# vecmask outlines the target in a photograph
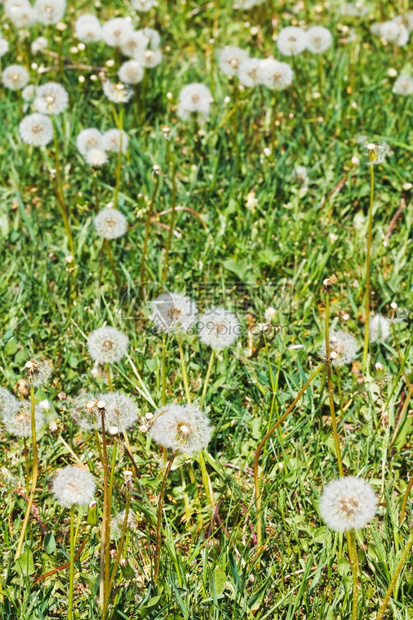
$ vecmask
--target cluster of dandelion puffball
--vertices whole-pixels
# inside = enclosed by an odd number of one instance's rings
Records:
[[[123,130],[114,128],[102,133],[96,128],[87,128],[80,131],[77,137],[76,142],[77,148],[79,152],[85,159],[88,164],[93,168],[99,168],[108,162],[108,153],[115,153],[118,155],[127,151],[129,140],[128,134]]]

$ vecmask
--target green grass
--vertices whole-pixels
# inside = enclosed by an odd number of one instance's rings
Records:
[[[211,43],[215,3],[160,1],[157,9],[141,16],[139,26],[150,25],[160,30],[165,59],[147,77],[144,115],[138,116],[134,101],[125,107],[125,128],[132,140],[123,163],[119,206],[131,226],[126,236],[111,245],[122,284],[119,291],[106,256],[99,286],[99,259],[102,243],[92,227],[96,209],[91,172],[76,149],[76,136],[83,127],[113,128],[116,123],[99,81],[91,82],[87,71],[49,72],[44,77],[31,70],[32,83],[56,78],[70,93],[70,110],[57,118],[60,159],[75,242],[77,268],[75,278],[66,260],[68,245],[48,169],[53,167],[53,148],[42,151],[24,146],[17,132],[20,118],[17,94],[0,87],[0,216],[2,277],[0,281],[0,355],[3,387],[24,394],[24,364],[31,355],[51,359],[54,369],[50,382],[36,393],[37,400],[49,399],[57,431],[45,426],[38,437],[40,472],[35,505],[47,536],[32,516],[25,547],[34,564],[17,568],[14,558],[25,510],[26,463],[31,449],[2,430],[0,536],[2,563],[0,594],[1,618],[43,619],[67,617],[68,569],[35,581],[68,561],[69,512],[58,505],[50,492],[54,473],[66,464],[87,463],[97,482],[100,512],[103,478],[93,434],[81,431],[70,416],[71,402],[82,388],[98,393],[107,390],[104,373],[94,376],[84,337],[105,322],[128,333],[131,357],[155,403],[161,405],[161,337],[152,330],[140,292],[140,266],[147,202],[154,189],[153,164],[161,167],[161,180],[154,208],[158,213],[171,208],[172,186],[170,163],[162,126],[169,125],[177,178],[177,204],[195,210],[177,212],[167,279],[161,281],[167,228],[152,226],[146,266],[150,299],[164,288],[193,295],[203,311],[213,302],[236,310],[244,329],[238,346],[218,356],[205,403],[215,429],[206,459],[220,517],[211,523],[197,459],[192,460],[195,482],[190,481],[189,459],[178,458],[166,487],[159,587],[152,582],[157,501],[163,474],[161,450],[135,426],[130,438],[141,477],[131,496],[139,526],[130,533],[126,555],[135,573],[131,581],[118,576],[115,618],[321,620],[348,619],[351,613],[351,573],[345,537],[330,531],[319,518],[318,501],[323,485],[338,476],[325,377],[319,374],[289,418],[269,440],[259,462],[262,468],[264,547],[258,554],[252,468],[256,446],[271,424],[270,411],[274,392],[273,422],[280,416],[321,360],[318,352],[323,340],[325,298],[321,291],[323,279],[336,273],[338,281],[331,295],[331,325],[350,331],[362,343],[365,251],[370,172],[356,139],[361,135],[388,142],[393,151],[376,170],[371,295],[371,311],[389,315],[394,300],[404,320],[396,324],[397,339],[371,345],[370,371],[363,374],[357,364],[340,369],[341,400],[335,371],[333,377],[344,472],[369,479],[380,498],[379,512],[370,526],[357,533],[361,574],[359,618],[375,618],[409,533],[412,502],[400,527],[398,515],[411,474],[411,408],[398,420],[409,387],[401,371],[401,358],[408,376],[411,372],[410,323],[412,300],[412,198],[402,185],[412,180],[412,99],[394,95],[387,68],[405,69],[411,58],[412,44],[394,51],[369,33],[377,2],[368,19],[343,18],[333,6],[316,13],[316,3],[307,1],[309,25],[317,21],[333,30],[334,45],[324,56],[325,81],[321,99],[311,97],[318,88],[317,58],[307,51],[296,59],[295,85],[276,96],[279,125],[273,138],[270,123],[275,96],[263,87],[239,93],[238,130],[234,140],[234,85],[218,70],[214,50],[226,44],[239,45],[259,57],[278,55],[270,16],[275,15],[281,27],[306,20],[305,12],[293,13],[293,3],[268,3],[248,13],[233,11],[231,1],[220,1],[219,36]],[[75,618],[100,618],[97,602],[100,530],[82,517],[77,545],[86,542],[75,570]],[[182,86],[200,80],[210,88],[215,101],[202,136],[176,118],[175,107]],[[200,398],[210,353],[193,335],[183,339],[193,398]],[[279,310],[280,330],[255,357],[248,357],[248,326],[260,323],[269,305]],[[386,618],[413,618],[413,565],[410,557],[394,592]],[[167,402],[185,400],[176,340],[167,339]],[[112,369],[115,388],[137,396],[141,419],[154,408],[139,395],[137,379],[127,358]],[[69,51],[73,43],[70,27],[62,33],[64,54],[73,61],[103,67],[114,53],[101,43],[75,55]],[[96,175],[100,206],[113,200],[116,160]],[[121,449],[116,466],[113,513],[124,509],[123,470],[131,466]],[[1,59],[3,68],[26,52],[1,12],[0,25],[12,51]],[[97,11],[101,19],[130,12],[124,4],[113,0]],[[362,44],[341,42],[340,24],[356,28]],[[294,180],[294,165],[308,167],[309,187],[303,191]],[[349,60],[357,51],[355,93],[348,94]],[[387,19],[396,15],[398,2],[380,2]],[[383,241],[402,199],[404,207],[384,247]],[[188,495],[192,519],[185,521],[184,492]],[[74,15],[91,10],[87,3],[77,1]],[[258,204],[249,210],[245,198],[253,190]],[[261,29],[255,38],[244,24],[247,20]],[[48,55],[29,59],[49,67]],[[240,170],[236,172],[236,140],[240,151]],[[158,222],[168,225],[170,215],[162,215]],[[265,147],[273,149],[270,159],[262,153]],[[45,32],[34,28],[30,40]]]

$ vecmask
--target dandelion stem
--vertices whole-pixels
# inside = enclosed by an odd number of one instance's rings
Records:
[[[106,365],[106,370],[108,383],[109,389],[112,393],[113,391],[113,386],[111,376],[110,365],[108,362]]]
[[[331,366],[330,351],[329,328],[329,294],[327,291],[326,296],[325,326],[325,334],[326,364],[328,384],[329,402],[333,434],[337,461],[340,476],[343,477],[343,469],[340,446],[335,409]]]
[[[200,402],[200,407],[202,408],[204,404],[208,386],[212,370],[215,354],[214,349],[212,349],[208,367],[206,376],[203,388],[203,390]]]
[[[33,503],[38,476],[38,458],[36,436],[35,413],[35,403],[34,388],[31,383],[30,388],[31,418],[31,434],[33,454],[33,468],[31,490],[27,504],[26,511],[18,544],[15,556],[15,561],[19,558],[21,554],[27,528]]]
[[[145,290],[144,286],[145,270],[145,264],[147,249],[149,238],[152,214],[153,214],[153,207],[159,185],[160,179],[160,175],[157,173],[156,178],[155,185],[151,200],[147,211],[146,218],[146,222],[144,242],[142,253],[140,269],[141,295],[142,300],[145,301]]]
[[[261,510],[260,480],[258,471],[260,454],[268,439],[273,433],[285,420],[294,408],[305,392],[308,387],[323,368],[326,365],[323,363],[315,370],[298,393],[296,397],[283,414],[272,426],[263,437],[258,446],[255,454],[254,465],[254,483],[257,514],[257,546],[259,547],[261,543],[262,537]]]
[[[108,465],[107,452],[106,433],[104,416],[106,411],[102,410],[101,414],[102,436],[102,453],[103,459],[102,461],[104,477],[103,486],[103,513],[101,535],[100,564],[99,591],[99,604],[103,607],[105,603],[105,571],[109,569],[105,564],[105,553],[106,547],[109,543],[106,538],[107,533],[108,503]]]
[[[70,556],[69,579],[69,589],[68,610],[68,614],[67,616],[68,620],[72,620],[73,616],[73,598],[74,576],[74,512],[75,506],[73,503],[70,510]]]
[[[357,611],[358,589],[358,576],[359,568],[357,552],[355,531],[353,528],[348,534],[347,538],[349,546],[349,554],[351,563],[353,579],[352,586],[352,613],[351,620],[357,620]]]
[[[363,355],[362,362],[364,370],[366,369],[369,346],[369,326],[370,304],[370,282],[371,260],[372,231],[373,215],[374,193],[374,165],[370,164],[370,200],[368,218],[367,245],[365,280],[365,333]]]
[[[112,455],[110,475],[108,488],[107,501],[106,535],[105,560],[105,592],[104,607],[107,607],[109,603],[109,593],[110,571],[110,517],[112,501],[114,478],[114,474],[116,462],[117,448],[117,442],[114,440],[112,451]]]
[[[199,453],[199,461],[203,483],[207,500],[212,512],[213,512],[215,508],[215,504],[213,496],[213,491],[210,479],[207,470],[202,450]]]
[[[189,389],[189,385],[187,372],[186,367],[184,352],[183,350],[181,337],[179,333],[176,334],[179,349],[183,379],[185,393],[188,404],[191,404],[191,398]]]
[[[413,529],[411,529],[409,538],[405,548],[391,580],[384,598],[382,604],[379,609],[376,620],[381,620],[384,616],[386,610],[392,593],[395,586],[398,578],[403,567],[407,559],[411,549],[413,545]]]
[[[161,541],[161,531],[162,515],[164,499],[165,489],[168,475],[176,455],[174,453],[169,460],[166,466],[162,482],[158,504],[157,516],[156,539],[156,546],[154,568],[154,583],[157,584],[158,579],[160,559]]]
[[[127,532],[129,514],[130,508],[131,496],[128,490],[126,497],[125,511],[125,515],[122,526],[122,530],[120,539],[119,544],[117,549],[117,553],[114,565],[108,586],[107,593],[107,599],[105,607],[103,611],[102,617],[105,618],[109,605],[110,601],[110,597],[113,587],[114,582],[122,554]]]
[[[116,283],[119,289],[121,287],[121,283],[119,275],[114,261],[113,256],[111,249],[110,244],[108,239],[104,239],[104,245],[106,252],[108,256],[112,271],[114,275]]]
[[[177,191],[176,182],[176,174],[175,163],[171,146],[169,141],[167,141],[168,151],[171,170],[172,178],[172,206],[170,223],[167,240],[165,251],[162,279],[165,280],[167,276],[170,249],[174,226],[175,225],[176,207],[176,195]]]
[[[166,336],[167,335],[163,334],[162,345],[162,357],[161,372],[162,394],[162,405],[165,406],[166,402]]]
[[[64,197],[62,177],[59,159],[58,140],[56,127],[54,119],[52,114],[54,149],[55,162],[57,185],[57,200],[61,208],[62,215],[68,238],[70,250],[73,257],[75,260],[75,251],[72,232],[71,230],[68,213]]]
[[[114,197],[114,208],[116,209],[118,205],[118,201],[121,179],[121,171],[122,157],[123,127],[123,108],[124,107],[120,106],[119,115],[119,120],[118,127],[120,132],[119,147],[117,162],[116,177],[116,181]]]
[[[413,486],[413,476],[412,476],[407,486],[402,505],[399,520],[399,524],[400,526],[404,519],[408,498],[411,490]]]

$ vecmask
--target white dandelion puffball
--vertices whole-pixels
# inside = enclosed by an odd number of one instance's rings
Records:
[[[129,341],[128,337],[123,332],[111,327],[102,327],[93,331],[89,336],[87,344],[89,353],[93,360],[94,360],[101,364],[112,363],[118,362],[126,355]]]
[[[31,47],[31,53],[36,54],[47,49],[48,45],[48,41],[44,36],[43,38],[42,36],[37,38],[32,42]]]
[[[103,83],[103,90],[108,99],[113,102],[119,104],[123,103],[127,103],[131,98],[133,94],[132,89],[121,82],[117,83],[114,83],[108,80]]]
[[[4,10],[6,14],[17,28],[27,28],[35,24],[37,16],[35,11],[28,0],[7,0],[4,6]]]
[[[87,505],[92,501],[95,491],[95,482],[92,474],[87,470],[80,467],[68,465],[59,471],[55,476],[52,487],[52,492],[59,503],[66,507],[70,507],[74,505],[82,506]]]
[[[124,235],[127,230],[127,221],[125,217],[118,209],[110,208],[104,208],[94,219],[94,226],[97,233],[105,239],[115,239]]]
[[[0,388],[0,412],[3,423],[8,433],[21,437],[31,437],[31,403],[25,400],[21,401],[16,398],[9,392],[3,388]],[[35,427],[37,433],[44,424],[44,417],[42,408],[36,404],[35,407]]]
[[[380,315],[376,315],[370,319],[369,324],[369,338],[371,343],[378,341],[376,340],[385,341],[389,337],[390,333],[390,327],[393,321]]]
[[[204,411],[193,405],[176,405],[172,404],[159,409],[155,414],[149,430],[149,435],[161,446],[187,454],[194,454],[206,448],[210,440],[212,432],[209,419]]]
[[[155,325],[158,330],[168,333],[188,332],[196,321],[198,311],[195,302],[190,298],[178,293],[166,293],[159,296],[151,302],[150,307],[151,313],[149,318]]]
[[[126,514],[125,509],[112,517],[110,523],[110,538],[113,540],[118,540],[121,536]],[[127,525],[126,527],[131,530],[136,528],[137,524],[137,520],[135,515],[130,509],[128,513]]]
[[[142,81],[144,74],[144,69],[142,65],[136,60],[132,59],[123,63],[120,68],[118,72],[118,76],[121,81],[126,84],[137,84]]]
[[[234,5],[233,3],[233,8],[237,10],[247,10],[255,6],[257,6],[264,3],[266,1],[264,0],[235,0]]]
[[[365,6],[360,2],[353,3],[344,3],[340,5],[341,14],[343,15],[357,17],[361,17],[368,14],[369,10],[369,6]]]
[[[339,367],[350,363],[357,357],[359,346],[358,342],[350,333],[342,331],[334,331],[332,330],[329,335],[330,341],[329,343],[330,347],[330,356],[332,360],[332,364]],[[320,355],[325,358],[326,355],[325,342],[322,346],[320,349]]]
[[[9,46],[8,41],[0,36],[0,58],[4,56],[8,51],[9,50]]]
[[[122,53],[126,56],[133,58],[139,57],[147,48],[148,44],[148,41],[142,31],[134,31],[128,36],[124,42],[122,42],[121,49]]]
[[[108,157],[106,152],[101,148],[92,148],[87,151],[85,157],[86,161],[91,167],[96,168],[100,168],[108,162]]]
[[[102,149],[103,137],[101,133],[98,129],[94,128],[88,128],[81,131],[78,135],[76,141],[77,148],[80,153],[85,157],[88,152],[92,149]]]
[[[103,135],[103,150],[110,152],[119,153],[120,149],[124,153],[126,152],[128,147],[129,141],[129,136],[125,131],[116,129],[112,129],[107,131]]]
[[[293,71],[289,64],[275,60],[274,58],[268,58],[261,62],[259,70],[259,78],[261,83],[271,90],[276,90],[281,91],[291,85],[294,75]]]
[[[102,31],[100,23],[98,19],[95,15],[91,14],[84,14],[79,16],[75,23],[75,34],[78,40],[85,43],[91,43],[100,41],[102,38]]]
[[[34,7],[37,15],[37,20],[41,23],[45,25],[57,24],[63,17],[66,9],[66,0],[36,0]]]
[[[277,44],[279,50],[283,55],[290,56],[297,55],[303,52],[307,48],[308,42],[307,32],[298,27],[290,26],[281,30],[278,35]]]
[[[375,165],[383,163],[385,160],[386,155],[390,152],[390,148],[387,143],[383,142],[379,143],[374,143],[369,141],[367,137],[361,136],[357,139],[357,143],[361,145],[364,148],[365,152],[368,156],[368,165]]]
[[[255,87],[261,83],[260,70],[263,60],[256,58],[247,58],[241,62],[239,68],[238,76],[241,84],[247,87]]]
[[[307,49],[311,52],[320,54],[326,51],[331,45],[333,40],[331,32],[326,28],[322,26],[314,26],[309,28],[307,32]]]
[[[138,408],[133,398],[121,392],[109,392],[111,393],[101,394],[98,398],[105,402],[105,425],[107,429],[114,427],[118,428],[119,432],[123,432],[130,427],[138,420]]]
[[[2,80],[5,87],[11,90],[16,91],[21,89],[25,87],[28,83],[30,78],[29,73],[26,68],[20,65],[14,64],[4,69],[2,76]]]
[[[237,76],[241,63],[248,58],[248,53],[244,50],[238,47],[232,46],[227,46],[217,51],[218,61],[219,67],[221,71],[225,74],[229,76]]]
[[[158,4],[157,0],[132,0],[132,5],[135,9],[139,11],[146,12],[150,10],[152,8],[158,5]]]
[[[33,101],[36,95],[37,88],[33,85],[27,85],[22,91],[22,97],[24,101],[29,102]]]
[[[385,22],[376,25],[376,29],[373,25],[372,29],[373,33],[377,32],[382,38],[389,42],[393,43],[398,46],[404,46],[408,41],[409,37],[409,33],[406,27],[401,23],[392,20]]]
[[[142,35],[145,39],[147,43],[147,46],[154,50],[155,49],[159,48],[161,43],[161,39],[160,35],[158,31],[154,29],[149,27],[145,27],[140,31]]]
[[[395,82],[393,88],[393,93],[406,96],[413,94],[413,76],[407,74],[405,75],[400,75]]]
[[[146,68],[154,68],[161,62],[162,58],[162,52],[159,48],[153,50],[147,49],[143,52],[135,55],[135,59]]]
[[[203,84],[199,83],[192,83],[183,88],[180,93],[177,113],[178,117],[185,121],[196,115],[198,119],[206,120],[209,115],[211,96],[210,90]]]
[[[294,177],[297,182],[298,183],[303,186],[306,187],[308,186],[309,180],[307,169],[305,166],[296,165],[294,169]]]
[[[207,310],[199,319],[199,335],[201,342],[215,350],[221,350],[234,344],[240,335],[241,327],[237,317],[231,312],[223,308],[218,307]]]
[[[133,27],[130,21],[121,17],[111,19],[104,23],[102,27],[102,37],[106,44],[112,47],[120,47],[128,38],[133,32]]]
[[[30,383],[35,386],[39,386],[45,383],[48,379],[52,371],[52,365],[50,361],[31,359],[26,362],[25,367],[26,375],[29,382]]]
[[[46,146],[53,138],[53,126],[50,118],[42,114],[34,113],[23,118],[19,126],[19,132],[23,142],[30,145],[37,146]]]
[[[369,483],[360,478],[350,476],[340,478],[329,483],[323,490],[320,500],[319,508],[322,519],[330,528],[336,531],[343,532],[360,529],[364,527],[372,520],[376,513],[378,500],[377,497]]]
[[[101,426],[101,412],[97,405],[99,398],[87,393],[81,393],[76,398],[73,403],[70,413],[74,420],[78,423],[80,427],[87,430],[96,429]]]
[[[56,82],[50,82],[38,87],[34,104],[37,109],[40,113],[52,115],[64,112],[68,106],[69,100],[68,94],[65,88]]]

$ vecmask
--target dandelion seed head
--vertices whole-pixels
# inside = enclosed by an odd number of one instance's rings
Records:
[[[75,33],[78,40],[84,43],[91,43],[99,41],[102,39],[102,31],[100,23],[98,19],[95,15],[91,14],[84,14],[79,16],[75,23]]]
[[[31,359],[25,363],[26,374],[28,381],[34,386],[39,386],[46,382],[50,375],[52,371],[52,366],[50,361]]]
[[[91,167],[96,168],[100,168],[108,162],[108,157],[106,152],[101,148],[91,148],[86,152],[85,157],[86,161]]]
[[[376,340],[385,341],[389,337],[390,333],[390,327],[393,321],[381,315],[378,314],[371,318],[370,317],[369,326],[369,338],[371,343],[378,341]]]
[[[45,50],[48,46],[48,40],[44,37],[42,36],[37,38],[32,42],[31,46],[31,50],[32,54],[36,54]]]
[[[117,428],[119,432],[123,432],[132,426],[138,419],[138,408],[135,400],[131,397],[121,392],[111,392],[100,396],[99,398],[104,400],[105,404],[105,423],[108,428]]]
[[[332,359],[332,364],[335,366],[342,366],[352,362],[357,356],[359,348],[359,345],[356,339],[350,333],[343,331],[332,331],[330,333],[330,355]],[[320,349],[320,355],[325,358],[326,355],[325,342],[322,346]]]
[[[0,58],[2,57],[8,52],[9,48],[9,44],[7,40],[1,37],[0,38]]]
[[[308,37],[306,32],[300,28],[295,26],[289,26],[280,30],[277,40],[277,46],[282,55],[290,56],[297,55],[303,52],[308,47]]]
[[[111,327],[102,327],[93,331],[89,336],[87,344],[89,353],[91,358],[101,364],[112,363],[118,362],[126,355],[129,341],[128,337],[123,332]]]
[[[247,10],[254,7],[264,3],[266,1],[264,0],[236,0],[233,5],[233,8],[237,10]]]
[[[101,417],[100,410],[98,407],[98,398],[88,393],[80,393],[73,402],[70,412],[71,415],[81,428],[88,430],[100,428],[101,422]]]
[[[2,388],[0,390],[0,411],[3,423],[6,429],[9,434],[21,437],[31,437],[31,402],[17,399],[11,394]],[[35,406],[35,424],[36,432],[39,432],[44,423],[44,417],[43,410],[37,403]]]
[[[247,58],[241,61],[239,68],[238,75],[240,83],[247,87],[255,87],[261,83],[261,73],[260,71],[263,60],[256,58]]]
[[[136,54],[134,58],[145,68],[154,68],[161,62],[162,58],[162,51],[158,48],[152,50],[148,49],[138,54]]]
[[[96,128],[88,128],[81,131],[78,135],[76,140],[76,144],[79,152],[85,157],[90,149],[102,149],[103,137],[100,131]]]
[[[158,4],[157,0],[132,0],[132,5],[137,11],[146,12],[150,10],[152,8],[158,5]]]
[[[121,82],[117,83],[114,83],[108,80],[103,83],[103,89],[105,94],[109,100],[115,103],[127,103],[132,97],[133,93],[132,89]]]
[[[350,476],[340,478],[329,483],[324,489],[321,496],[319,505],[321,517],[330,528],[336,531],[342,532],[360,529],[364,527],[372,520],[376,513],[377,507],[377,497],[369,483],[360,478]]]
[[[93,498],[96,486],[92,474],[84,468],[68,465],[59,471],[53,480],[52,491],[57,501],[65,507],[70,507],[74,505],[81,505],[79,506],[89,505]]]
[[[121,50],[124,55],[133,58],[139,57],[147,48],[148,44],[148,40],[147,39],[141,30],[139,31],[134,31],[127,37],[126,41],[122,43]]]
[[[36,95],[36,87],[33,85],[27,85],[22,91],[22,97],[24,101],[29,102],[33,101]]]
[[[31,26],[36,22],[37,16],[35,9],[33,8],[28,0],[7,0],[4,6],[4,10],[6,14],[15,26],[20,29],[23,28],[27,28]]]
[[[151,48],[152,49],[156,49],[160,46],[161,40],[160,34],[157,30],[147,27],[145,27],[140,31],[147,42],[147,46]]]
[[[137,84],[142,81],[144,74],[144,69],[142,65],[136,60],[132,59],[123,63],[120,68],[118,72],[118,76],[121,81],[126,84]]]
[[[176,405],[172,405],[166,406],[156,412],[154,417],[151,422],[149,433],[152,439],[164,447],[184,453],[189,454],[194,454],[206,448],[210,440],[212,431],[209,420],[205,412],[193,405]]]
[[[377,25],[376,29],[372,28],[373,33],[378,33],[384,40],[399,46],[404,46],[408,42],[409,38],[409,33],[406,27],[401,23],[397,23],[394,19]]]
[[[29,73],[26,68],[20,65],[14,64],[5,68],[2,74],[2,80],[5,87],[11,90],[15,91],[20,90],[25,87],[28,83],[30,78]]]
[[[38,87],[34,104],[39,113],[51,115],[59,114],[65,111],[68,106],[69,98],[67,91],[63,86],[55,82],[50,82]]]
[[[50,118],[42,114],[34,113],[23,118],[19,126],[19,132],[23,142],[30,145],[37,146],[46,146],[53,138],[53,127]]]
[[[309,28],[307,32],[307,49],[311,52],[320,54],[326,51],[331,45],[333,40],[331,32],[326,28],[322,26],[314,26]]]
[[[178,293],[166,293],[159,296],[151,302],[150,307],[151,312],[149,318],[155,325],[158,330],[168,333],[188,332],[194,324],[196,320],[198,311],[195,302],[190,298]]]
[[[233,345],[240,336],[241,327],[237,318],[232,312],[220,307],[208,309],[199,319],[199,336],[202,343],[218,351]]]
[[[129,136],[125,131],[116,129],[112,129],[107,131],[103,134],[103,149],[109,152],[119,153],[121,149],[124,154],[126,152],[128,147],[129,141]]]
[[[394,84],[393,89],[393,93],[406,96],[413,94],[413,76],[406,74],[401,74],[397,79]]]
[[[217,51],[218,61],[219,67],[222,72],[228,76],[237,76],[242,62],[248,58],[248,53],[244,50],[238,47],[234,46],[227,46]]]
[[[127,230],[127,221],[124,215],[119,210],[112,208],[104,208],[94,219],[94,224],[96,232],[105,239],[114,239],[123,236]]]
[[[66,0],[36,0],[34,7],[37,16],[37,20],[41,23],[45,25],[57,24],[63,17],[66,9]]]
[[[179,98],[177,113],[178,117],[185,121],[189,120],[191,116],[195,116],[199,119],[204,120],[208,118],[210,108],[211,94],[208,88],[204,84],[198,83],[193,83],[184,87],[181,91]]]
[[[368,156],[368,165],[375,165],[383,163],[385,160],[385,158],[390,151],[390,148],[387,143],[383,142],[379,143],[374,143],[368,140],[368,138],[364,136],[360,136],[357,140],[357,143],[364,147],[365,151]]]
[[[289,64],[275,60],[274,58],[268,58],[260,62],[259,73],[260,84],[261,83],[271,90],[276,90],[281,91],[291,85],[294,75],[293,71]]]
[[[307,187],[309,182],[308,171],[307,173],[307,168],[304,166],[297,165],[294,169],[294,176],[297,182],[301,185],[305,187]]]
[[[124,41],[128,39],[133,34],[133,27],[130,21],[121,17],[116,17],[118,18],[111,19],[104,23],[102,27],[102,37],[106,44],[112,47],[120,47]]]
[[[126,514],[125,509],[115,515],[111,518],[110,527],[110,536],[112,540],[118,540],[121,536]],[[127,528],[131,530],[135,529],[137,526],[137,520],[135,514],[130,510],[128,514],[127,524]]]

